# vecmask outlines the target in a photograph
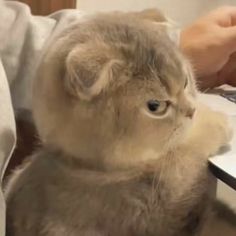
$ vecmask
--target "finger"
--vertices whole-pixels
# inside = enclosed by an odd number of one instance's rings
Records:
[[[213,19],[220,25],[226,27],[235,26],[236,24],[236,7],[234,6],[223,6],[225,7],[221,7],[213,11],[207,16],[209,19]]]
[[[234,26],[232,27],[222,28],[223,32],[222,30],[222,35],[224,42],[225,47],[228,49],[229,54],[231,54],[235,52],[236,52],[236,26]]]
[[[226,14],[228,12],[230,18],[231,24],[231,26],[236,26],[236,7],[229,7],[227,11],[226,10]]]
[[[217,87],[221,85],[226,83],[227,82],[222,79],[224,78],[219,77],[217,73],[209,76],[206,76],[198,78],[198,81],[197,81],[199,89],[202,91],[205,91],[207,89]]]
[[[235,86],[236,88],[236,69],[234,72],[230,74],[229,78],[227,79],[227,83],[232,86]]]
[[[218,74],[218,76],[221,81],[226,81],[224,82],[235,86],[236,84],[236,53],[235,53],[233,54],[232,54],[227,63]]]
[[[234,70],[235,72],[236,66],[236,53],[235,53],[231,55],[227,63],[225,64],[220,73],[222,75],[220,76],[226,77],[230,75]]]

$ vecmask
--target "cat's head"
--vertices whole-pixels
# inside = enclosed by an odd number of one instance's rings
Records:
[[[115,166],[127,166],[134,165],[158,158],[165,152],[175,147],[183,140],[194,115],[194,102],[196,94],[196,89],[193,81],[191,69],[188,63],[179,51],[177,45],[171,41],[163,24],[153,24],[148,20],[138,17],[134,14],[115,13],[99,15],[88,19],[71,27],[59,37],[55,41],[48,49],[39,69],[38,76],[34,88],[34,113],[39,133],[44,143],[76,157],[84,159],[89,162],[104,163]]]

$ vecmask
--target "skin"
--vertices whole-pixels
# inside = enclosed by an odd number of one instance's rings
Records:
[[[191,61],[193,65],[201,88],[209,88],[221,85],[227,83],[234,86],[236,85],[236,81],[234,78],[236,74],[235,61],[236,63],[236,7],[221,7],[200,18],[182,31],[180,39],[180,45],[182,50]]]

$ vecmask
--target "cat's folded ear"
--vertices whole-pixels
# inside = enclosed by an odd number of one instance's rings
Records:
[[[119,82],[113,83],[113,80],[117,79],[122,72],[124,68],[124,64],[122,60],[118,59],[118,55],[113,52],[105,45],[84,44],[80,44],[70,52],[66,59],[66,68],[65,83],[67,91],[72,95],[79,98],[83,100],[90,100],[114,86],[114,84],[119,85]]]
[[[166,32],[169,36],[171,40],[178,44],[179,42],[179,26],[174,21],[163,14],[159,9],[155,8],[150,8],[152,9],[147,9],[140,12],[136,12],[136,16],[144,20],[147,20],[156,25],[156,26],[163,27]]]
[[[169,20],[166,17],[159,9],[155,8],[149,8],[151,9],[146,9],[142,11],[136,13],[136,16],[145,20],[149,20],[153,22],[165,22]]]

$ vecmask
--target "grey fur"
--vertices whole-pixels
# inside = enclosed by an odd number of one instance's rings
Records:
[[[35,154],[25,166],[14,174],[6,189],[7,209],[7,236],[187,236],[200,234],[208,215],[209,209],[215,196],[215,180],[208,171],[206,159],[230,140],[230,131],[226,118],[223,114],[214,112],[196,101],[197,94],[190,66],[167,34],[166,26],[150,21],[163,20],[163,16],[153,17],[153,9],[149,18],[147,12],[143,14],[111,13],[95,16],[73,26],[60,35],[46,51],[39,69],[34,91],[34,116],[44,148]],[[148,113],[146,105],[150,99],[159,99],[162,103],[168,100],[168,114],[161,116]]]

